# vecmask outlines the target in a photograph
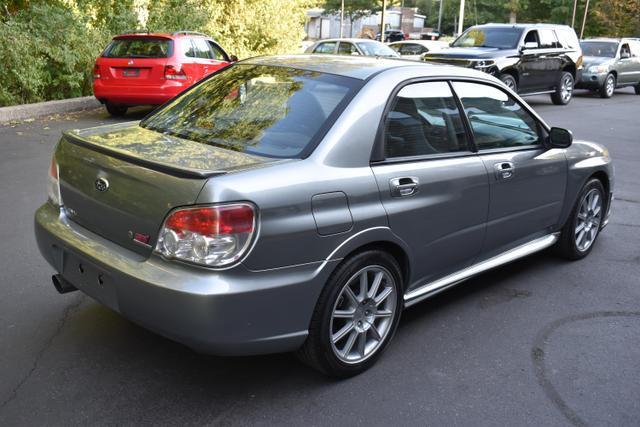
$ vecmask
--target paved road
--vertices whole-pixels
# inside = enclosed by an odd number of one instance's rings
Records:
[[[553,125],[570,127],[577,137],[605,142],[616,160],[617,184],[613,218],[588,259],[568,264],[545,252],[483,275],[447,293],[407,311],[392,345],[377,365],[364,375],[341,382],[329,380],[302,366],[290,354],[243,358],[206,357],[144,330],[79,293],[58,295],[50,283],[51,268],[40,258],[33,238],[32,214],[44,200],[46,173],[52,149],[62,129],[114,122],[100,110],[60,119],[0,127],[0,292],[0,425],[141,424],[269,424],[356,425],[361,424],[418,425],[639,425],[640,414],[640,96],[623,89],[608,101],[581,92],[569,107],[554,107],[546,97],[530,98],[530,103]]]

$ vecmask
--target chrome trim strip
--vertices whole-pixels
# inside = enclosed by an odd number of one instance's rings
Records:
[[[440,279],[426,284],[403,295],[406,308],[435,294],[481,273],[550,247],[558,241],[560,233],[554,233],[533,240],[489,259],[476,264]]]

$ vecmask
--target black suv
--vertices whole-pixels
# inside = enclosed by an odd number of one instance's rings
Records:
[[[393,42],[405,40],[405,35],[402,31],[398,30],[386,30],[385,33],[385,37],[384,42]],[[380,40],[380,33],[376,33],[376,40]]]
[[[578,38],[570,26],[545,24],[487,24],[470,27],[451,44],[451,48],[433,53],[426,53],[422,58],[427,61],[444,63],[478,69],[494,75],[513,90],[522,95],[549,93],[554,104],[565,105],[571,101],[575,81],[580,78],[582,59],[582,53]]]

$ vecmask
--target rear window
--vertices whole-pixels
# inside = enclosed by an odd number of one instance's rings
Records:
[[[618,42],[594,41],[582,41],[580,45],[585,56],[603,57],[608,57],[613,58],[616,56],[618,48]]]
[[[281,158],[301,158],[309,154],[361,85],[361,81],[345,77],[289,68],[238,64],[231,67],[194,87],[142,122],[141,126],[159,132],[207,144],[256,155]]]
[[[161,38],[150,38],[136,37],[134,38],[128,38],[114,39],[104,52],[103,57],[114,58],[165,58],[171,55],[173,41]]]

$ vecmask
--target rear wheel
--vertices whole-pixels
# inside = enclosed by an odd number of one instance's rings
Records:
[[[127,106],[117,105],[110,103],[106,103],[105,106],[110,115],[117,117],[121,117],[125,115],[127,111],[128,107]]]
[[[556,86],[555,92],[551,94],[551,98],[552,102],[556,105],[567,105],[571,101],[574,87],[574,80],[572,74],[568,72],[562,72],[560,77]]]
[[[614,93],[616,85],[616,77],[612,74],[608,74],[605,79],[604,83],[600,88],[598,92],[601,98],[610,98]]]
[[[308,338],[298,353],[300,359],[312,367],[328,375],[343,378],[359,374],[372,366],[391,340],[399,322],[402,305],[402,290],[400,269],[395,259],[388,253],[378,250],[369,250],[351,257],[333,273],[320,296],[311,321]]]
[[[597,179],[592,179],[585,185],[571,214],[561,232],[561,236],[557,246],[560,253],[563,257],[572,260],[577,260],[583,258],[589,254],[597,238],[604,219],[605,211],[605,193],[602,183]]]
[[[633,88],[635,89],[635,93],[638,95],[640,95],[640,83],[639,83]]]
[[[498,78],[509,88],[513,91],[517,93],[517,83],[515,77],[509,74],[500,74]]]

